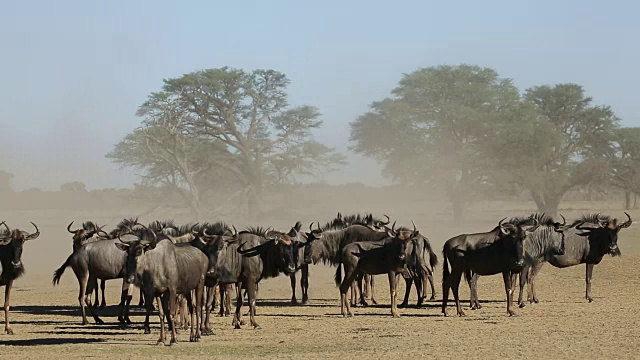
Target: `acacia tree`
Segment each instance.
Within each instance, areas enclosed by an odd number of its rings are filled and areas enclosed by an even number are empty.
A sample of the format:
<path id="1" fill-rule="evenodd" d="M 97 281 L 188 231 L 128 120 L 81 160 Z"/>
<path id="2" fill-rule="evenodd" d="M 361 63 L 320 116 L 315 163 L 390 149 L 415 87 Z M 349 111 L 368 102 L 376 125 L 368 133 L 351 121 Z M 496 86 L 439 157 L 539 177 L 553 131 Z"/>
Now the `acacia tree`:
<path id="1" fill-rule="evenodd" d="M 615 153 L 612 161 L 613 165 L 611 181 L 613 185 L 625 191 L 625 208 L 628 210 L 636 206 L 635 200 L 640 191 L 640 128 L 636 127 L 632 128 L 621 128 L 616 131 L 614 145 Z"/>
<path id="2" fill-rule="evenodd" d="M 250 215 L 257 210 L 257 203 L 265 187 L 278 182 L 291 182 L 299 175 L 314 175 L 323 170 L 330 170 L 344 161 L 333 149 L 313 141 L 310 131 L 321 125 L 318 111 L 310 106 L 288 107 L 286 88 L 289 82 L 284 74 L 271 70 L 258 70 L 248 73 L 241 70 L 226 67 L 193 72 L 177 78 L 164 80 L 162 91 L 152 94 L 137 113 L 145 119 L 142 128 L 129 135 L 109 156 L 122 164 L 145 168 L 147 179 L 155 182 L 159 178 L 177 183 L 184 183 L 189 190 L 190 201 L 199 208 L 202 196 L 199 183 L 210 188 L 215 185 L 202 180 L 216 181 L 219 176 L 211 173 L 223 173 L 242 189 L 245 212 Z M 146 159 L 142 164 L 138 159 Z"/>
<path id="3" fill-rule="evenodd" d="M 535 116 L 529 118 L 530 122 L 522 125 L 526 135 L 519 142 L 511 146 L 505 161 L 510 161 L 510 178 L 528 190 L 540 211 L 553 215 L 557 214 L 558 207 L 564 195 L 574 188 L 591 186 L 604 183 L 608 180 L 611 168 L 612 140 L 619 121 L 610 107 L 592 105 L 593 99 L 585 96 L 583 88 L 576 84 L 561 84 L 553 86 L 544 85 L 527 89 L 524 96 L 525 106 L 532 108 Z"/>
<path id="4" fill-rule="evenodd" d="M 499 78 L 497 72 L 491 69 L 468 65 L 451 66 L 447 65 L 420 69 L 403 77 L 398 86 L 393 91 L 394 96 L 372 104 L 369 112 L 361 116 L 351 124 L 352 149 L 359 153 L 378 159 L 385 164 L 384 173 L 407 184 L 437 187 L 445 190 L 453 206 L 454 221 L 461 221 L 465 207 L 479 191 L 492 184 L 496 160 L 495 137 L 505 133 L 499 128 L 515 120 L 520 110 L 520 98 L 518 90 L 509 79 Z"/>

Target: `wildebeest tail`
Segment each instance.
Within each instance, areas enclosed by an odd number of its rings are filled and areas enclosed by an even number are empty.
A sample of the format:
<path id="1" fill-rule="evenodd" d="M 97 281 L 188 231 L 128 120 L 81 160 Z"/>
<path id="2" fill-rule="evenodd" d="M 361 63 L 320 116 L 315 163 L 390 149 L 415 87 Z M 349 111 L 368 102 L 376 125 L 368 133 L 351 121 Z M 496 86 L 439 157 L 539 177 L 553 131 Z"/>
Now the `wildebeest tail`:
<path id="1" fill-rule="evenodd" d="M 443 273 L 442 280 L 443 284 L 444 282 L 450 275 L 450 273 L 448 265 L 448 261 L 445 250 L 443 247 Z"/>
<path id="2" fill-rule="evenodd" d="M 424 247 L 423 251 L 428 251 L 429 253 L 429 261 L 431 268 L 432 272 L 437 264 L 438 266 L 438 258 L 435 252 L 434 252 L 428 239 L 424 238 L 423 243 L 424 241 Z"/>
<path id="3" fill-rule="evenodd" d="M 53 285 L 59 284 L 59 282 L 66 269 L 69 265 L 70 261 L 72 255 L 70 255 L 62 266 L 56 270 L 55 269 L 53 279 L 52 281 Z"/>
<path id="4" fill-rule="evenodd" d="M 341 270 L 342 264 L 338 264 L 334 278 L 334 279 L 336 286 L 340 286 L 342 282 L 342 272 Z"/>

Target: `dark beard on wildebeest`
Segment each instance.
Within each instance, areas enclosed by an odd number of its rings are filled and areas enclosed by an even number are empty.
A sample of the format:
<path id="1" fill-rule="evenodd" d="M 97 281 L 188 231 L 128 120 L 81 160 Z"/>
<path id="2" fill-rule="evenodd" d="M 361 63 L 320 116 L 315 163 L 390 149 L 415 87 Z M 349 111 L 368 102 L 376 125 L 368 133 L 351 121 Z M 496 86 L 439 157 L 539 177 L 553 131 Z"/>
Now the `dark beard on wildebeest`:
<path id="1" fill-rule="evenodd" d="M 612 256 L 613 257 L 621 256 L 621 252 L 619 248 L 617 247 L 613 250 L 609 250 L 608 254 Z"/>
<path id="2" fill-rule="evenodd" d="M 21 276 L 25 273 L 25 269 L 22 263 L 18 266 L 13 265 L 9 260 L 1 260 L 2 268 L 2 272 L 0 275 L 0 279 L 5 280 L 3 279 L 15 280 Z"/>

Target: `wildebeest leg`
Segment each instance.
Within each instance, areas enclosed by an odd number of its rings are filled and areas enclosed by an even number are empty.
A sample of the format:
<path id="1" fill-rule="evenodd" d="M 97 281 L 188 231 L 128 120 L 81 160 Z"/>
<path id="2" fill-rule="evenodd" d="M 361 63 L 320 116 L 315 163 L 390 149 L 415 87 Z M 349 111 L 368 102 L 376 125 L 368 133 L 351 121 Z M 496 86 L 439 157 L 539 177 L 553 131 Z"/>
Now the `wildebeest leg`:
<path id="1" fill-rule="evenodd" d="M 374 291 L 375 285 L 375 279 L 374 275 L 370 275 L 369 282 L 370 280 L 370 297 L 372 304 L 376 305 L 378 304 L 376 300 L 375 299 L 375 289 Z"/>
<path id="2" fill-rule="evenodd" d="M 120 323 L 124 323 L 131 324 L 131 320 L 129 318 L 129 305 L 132 297 L 130 294 L 132 285 L 127 283 L 124 279 L 121 290 L 121 298 L 119 306 L 119 313 L 118 320 Z"/>
<path id="3" fill-rule="evenodd" d="M 160 336 L 157 342 L 157 345 L 165 345 L 166 336 L 165 333 L 165 318 L 164 314 L 165 310 L 162 303 L 161 297 L 156 297 L 156 300 L 159 312 L 160 322 Z"/>
<path id="4" fill-rule="evenodd" d="M 251 281 L 250 280 L 247 284 L 248 298 L 250 313 L 249 318 L 250 316 L 250 322 L 254 329 L 258 330 L 262 328 L 257 324 L 257 323 L 255 319 L 255 311 L 256 299 L 255 282 Z"/>
<path id="5" fill-rule="evenodd" d="M 154 308 L 153 305 L 153 301 L 154 297 L 150 294 L 145 294 L 147 295 L 143 295 L 146 297 L 146 301 L 144 301 L 145 306 L 146 310 L 144 325 L 144 334 L 150 334 L 150 315 Z"/>
<path id="6" fill-rule="evenodd" d="M 210 322 L 210 315 L 213 310 L 215 299 L 215 290 L 217 286 L 207 287 L 206 292 L 205 316 L 205 318 L 203 321 L 202 319 L 201 329 L 201 333 L 206 336 L 207 335 L 212 335 L 213 333 Z"/>
<path id="7" fill-rule="evenodd" d="M 302 304 L 306 304 L 308 301 L 309 276 L 309 268 L 308 264 L 303 264 L 301 267 L 301 278 L 300 282 L 302 293 Z"/>
<path id="8" fill-rule="evenodd" d="M 442 290 L 443 294 L 442 303 L 442 307 L 441 311 L 444 316 L 447 316 L 446 310 L 447 306 L 449 291 L 451 279 L 450 275 L 446 276 L 443 276 L 442 283 Z M 447 266 L 446 262 L 443 266 Z"/>
<path id="9" fill-rule="evenodd" d="M 418 274 L 416 276 L 415 283 L 416 291 L 418 299 L 417 302 L 417 306 L 421 308 L 423 301 L 424 297 L 420 295 L 423 293 L 423 276 L 422 276 Z"/>
<path id="10" fill-rule="evenodd" d="M 227 284 L 226 287 L 226 291 L 224 299 L 225 309 L 224 316 L 229 316 L 231 312 L 231 292 L 233 289 L 233 285 L 231 284 Z M 221 305 L 219 306 L 222 306 L 222 296 L 221 299 Z"/>
<path id="11" fill-rule="evenodd" d="M 223 300 L 225 297 L 225 293 L 228 289 L 226 285 L 219 284 L 219 288 L 218 290 L 220 298 L 220 303 L 219 316 L 222 317 L 224 316 L 224 311 Z"/>
<path id="12" fill-rule="evenodd" d="M 10 304 L 10 295 L 12 287 L 13 281 L 14 280 L 11 280 L 6 284 L 5 289 L 4 314 L 5 314 L 5 332 L 10 335 L 13 335 L 13 332 L 10 326 L 9 316 Z"/>
<path id="13" fill-rule="evenodd" d="M 429 300 L 433 301 L 434 299 L 435 301 L 435 288 L 432 269 L 428 268 L 427 269 L 427 275 L 426 280 L 423 277 L 423 282 L 428 280 L 430 284 L 431 290 L 431 296 Z M 426 298 L 426 283 L 424 283 L 423 284 L 423 298 Z"/>
<path id="14" fill-rule="evenodd" d="M 529 275 L 531 271 L 531 266 L 529 265 L 525 265 L 521 272 L 519 274 L 519 290 L 518 303 L 520 308 L 524 308 L 526 305 L 523 299 L 524 286 L 527 284 L 527 281 L 530 276 Z"/>
<path id="15" fill-rule="evenodd" d="M 170 345 L 173 346 L 177 344 L 176 333 L 175 319 L 173 315 L 176 311 L 172 307 L 177 307 L 177 300 L 176 302 L 177 295 L 175 290 L 169 290 L 168 294 L 164 294 L 162 298 L 162 305 L 165 311 L 168 315 L 168 320 L 169 328 L 171 331 L 171 336 Z"/>
<path id="16" fill-rule="evenodd" d="M 295 272 L 290 275 L 290 280 L 292 292 L 291 304 L 297 304 L 296 293 L 296 277 Z"/>
<path id="17" fill-rule="evenodd" d="M 367 279 L 366 275 L 364 276 L 358 276 L 356 280 L 357 283 L 360 296 L 359 304 L 365 307 L 368 307 L 369 305 L 366 300 L 365 294 L 363 288 L 363 278 L 365 281 L 365 285 L 366 283 L 366 279 Z"/>
<path id="18" fill-rule="evenodd" d="M 99 307 L 99 288 L 96 284 L 95 291 L 95 300 L 93 306 L 95 307 Z"/>
<path id="19" fill-rule="evenodd" d="M 369 298 L 371 294 L 371 292 L 369 280 L 370 275 L 366 274 L 362 277 L 364 277 L 364 286 L 362 292 L 362 296 L 366 298 Z"/>
<path id="20" fill-rule="evenodd" d="M 396 285 L 397 287 L 396 278 L 396 274 L 393 272 L 389 272 L 388 275 L 390 292 L 391 304 L 391 313 L 393 317 L 400 317 L 400 316 L 397 309 L 397 292 Z"/>
<path id="21" fill-rule="evenodd" d="M 530 277 L 528 280 L 530 287 L 531 294 L 530 301 L 531 301 L 535 303 L 539 303 L 539 299 L 538 299 L 535 287 L 535 280 L 537 275 L 544 263 L 545 262 L 539 262 L 535 264 L 534 265 L 531 270 Z"/>
<path id="22" fill-rule="evenodd" d="M 586 283 L 586 299 L 587 299 L 589 303 L 593 302 L 593 299 L 591 295 L 591 288 L 592 276 L 594 265 L 595 264 L 586 264 L 586 279 L 585 277 Z"/>
<path id="23" fill-rule="evenodd" d="M 405 293 L 403 301 L 399 306 L 401 308 L 407 307 L 411 289 L 413 283 L 413 279 L 409 276 L 406 277 L 403 275 L 405 282 Z"/>
<path id="24" fill-rule="evenodd" d="M 202 307 L 205 287 L 204 280 L 202 280 L 199 285 L 194 291 L 196 296 L 195 303 L 195 315 L 196 317 L 195 326 L 192 320 L 192 330 L 194 325 L 195 327 L 196 338 L 195 341 L 198 342 L 201 340 L 201 329 L 203 320 Z M 193 320 L 193 315 L 192 318 Z"/>
<path id="25" fill-rule="evenodd" d="M 513 288 L 515 281 L 515 275 L 517 274 L 512 275 L 510 271 L 504 271 L 503 274 L 503 279 L 505 287 L 505 290 L 507 298 L 507 311 L 510 316 L 515 315 L 515 311 L 513 307 L 513 294 L 514 290 Z"/>
<path id="26" fill-rule="evenodd" d="M 347 292 L 349 288 L 353 283 L 354 280 L 358 274 L 354 271 L 349 272 L 345 266 L 345 277 L 342 282 L 340 286 L 341 304 L 341 313 L 343 317 L 349 317 L 353 316 L 351 310 L 349 301 L 347 299 Z M 353 287 L 351 291 L 354 291 Z"/>
<path id="27" fill-rule="evenodd" d="M 458 293 L 461 280 L 462 276 L 462 272 L 458 270 L 453 270 L 450 277 L 451 284 L 451 288 L 454 298 L 456 305 L 457 312 L 458 316 L 465 316 L 465 314 L 460 303 L 459 295 Z"/>
<path id="28" fill-rule="evenodd" d="M 476 310 L 481 308 L 478 297 L 477 292 L 477 284 L 479 276 L 471 271 L 467 269 L 465 272 L 465 278 L 467 279 L 470 291 L 470 310 Z"/>
<path id="29" fill-rule="evenodd" d="M 97 279 L 93 277 L 89 274 L 89 278 L 87 282 L 87 289 L 85 289 L 85 294 L 89 294 L 88 297 L 89 297 L 89 301 L 85 301 L 85 302 L 90 313 L 94 319 L 95 323 L 101 325 L 105 322 L 101 320 L 96 313 L 90 298 L 95 288 L 93 287 L 97 287 Z"/>
<path id="30" fill-rule="evenodd" d="M 236 288 L 236 294 L 237 292 L 236 301 L 236 309 L 233 321 L 234 328 L 236 329 L 240 329 L 242 324 L 241 316 L 241 308 L 243 304 L 243 299 L 242 290 L 240 284 L 238 284 Z M 222 292 L 222 287 L 221 290 Z"/>
<path id="31" fill-rule="evenodd" d="M 143 295 L 143 291 L 141 287 L 139 290 L 139 301 L 138 305 L 139 307 L 143 307 L 145 304 L 145 300 Z M 152 299 L 149 299 L 149 301 L 153 303 Z"/>
<path id="32" fill-rule="evenodd" d="M 102 295 L 100 307 L 103 308 L 107 307 L 106 306 L 106 299 L 105 294 L 106 280 L 101 280 L 100 288 Z M 97 295 L 98 295 L 96 291 L 96 302 L 97 300 Z"/>
<path id="33" fill-rule="evenodd" d="M 79 284 L 79 292 L 78 299 L 81 310 L 82 316 L 82 325 L 87 325 L 88 323 L 85 310 L 86 290 L 89 277 L 89 272 L 85 272 L 87 273 L 81 274 L 77 277 Z"/>

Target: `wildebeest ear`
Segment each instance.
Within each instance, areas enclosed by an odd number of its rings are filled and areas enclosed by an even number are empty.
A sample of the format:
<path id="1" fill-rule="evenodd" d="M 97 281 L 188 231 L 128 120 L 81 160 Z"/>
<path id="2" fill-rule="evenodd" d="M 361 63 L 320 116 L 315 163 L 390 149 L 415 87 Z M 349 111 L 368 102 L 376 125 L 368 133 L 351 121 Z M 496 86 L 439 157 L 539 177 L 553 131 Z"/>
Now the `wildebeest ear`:
<path id="1" fill-rule="evenodd" d="M 129 244 L 123 243 L 115 243 L 115 246 L 119 249 L 123 251 L 127 251 L 130 246 Z"/>
<path id="2" fill-rule="evenodd" d="M 295 232 L 299 232 L 301 230 L 302 224 L 299 220 L 295 225 L 294 228 L 297 231 Z"/>

